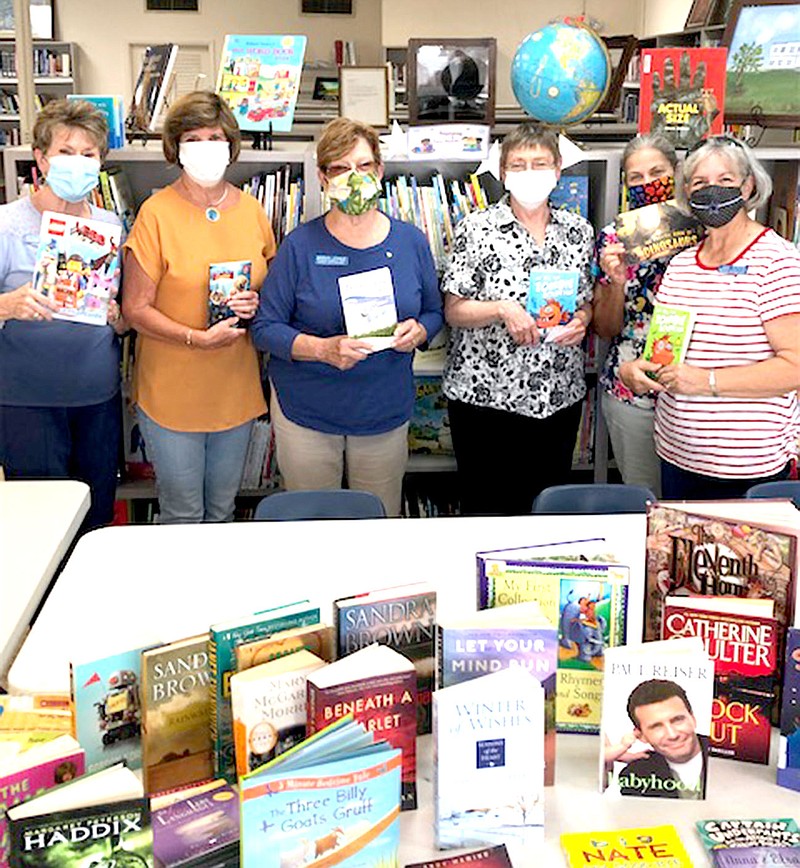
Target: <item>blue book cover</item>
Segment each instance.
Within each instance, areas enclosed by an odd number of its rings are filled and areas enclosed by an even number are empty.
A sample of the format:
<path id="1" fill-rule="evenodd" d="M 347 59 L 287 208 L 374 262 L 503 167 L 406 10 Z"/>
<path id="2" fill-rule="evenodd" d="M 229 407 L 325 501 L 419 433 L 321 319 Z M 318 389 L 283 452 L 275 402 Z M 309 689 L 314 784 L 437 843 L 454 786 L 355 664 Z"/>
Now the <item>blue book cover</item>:
<path id="1" fill-rule="evenodd" d="M 91 94 L 68 94 L 67 100 L 79 100 L 89 102 L 102 112 L 106 119 L 109 128 L 108 139 L 108 145 L 110 149 L 122 148 L 125 144 L 124 125 L 124 112 L 123 97 L 119 95 Z"/>
<path id="2" fill-rule="evenodd" d="M 800 627 L 791 627 L 787 629 L 786 648 L 786 656 L 780 722 L 780 733 L 777 775 L 777 783 L 781 786 L 800 791 Z"/>
<path id="3" fill-rule="evenodd" d="M 241 129 L 250 131 L 265 132 L 271 128 L 274 132 L 287 132 L 291 130 L 302 70 L 307 37 L 299 35 L 279 35 L 252 34 L 248 35 L 226 35 L 217 83 L 217 92 L 231 107 Z"/>
<path id="4" fill-rule="evenodd" d="M 579 274 L 578 270 L 532 269 L 529 278 L 529 288 L 526 308 L 530 314 L 536 318 L 536 324 L 539 329 L 551 331 L 544 340 L 550 339 L 556 334 L 553 330 L 570 322 L 576 310 L 579 281 Z"/>
<path id="5" fill-rule="evenodd" d="M 576 213 L 589 220 L 589 180 L 587 175 L 568 175 L 562 174 L 555 189 L 550 193 L 550 206 L 564 209 Z"/>

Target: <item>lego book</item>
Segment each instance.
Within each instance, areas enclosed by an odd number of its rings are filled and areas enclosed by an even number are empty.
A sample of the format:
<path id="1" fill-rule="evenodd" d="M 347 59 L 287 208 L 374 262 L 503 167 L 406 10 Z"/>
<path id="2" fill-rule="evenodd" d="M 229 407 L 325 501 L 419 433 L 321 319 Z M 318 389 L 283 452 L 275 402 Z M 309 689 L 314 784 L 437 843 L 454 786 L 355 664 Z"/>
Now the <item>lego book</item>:
<path id="1" fill-rule="evenodd" d="M 629 868 L 634 865 L 643 868 L 692 868 L 693 864 L 682 843 L 675 827 L 671 825 L 585 832 L 567 833 L 562 834 L 560 840 L 570 868 L 585 868 L 602 865 L 608 868 Z"/>
<path id="2" fill-rule="evenodd" d="M 563 331 L 562 327 L 570 322 L 576 311 L 580 277 L 577 270 L 531 269 L 529 276 L 529 284 L 526 309 L 536 320 L 536 326 L 544 332 L 544 341 L 551 341 Z"/>
<path id="3" fill-rule="evenodd" d="M 223 320 L 238 315 L 230 308 L 229 303 L 232 296 L 240 292 L 249 291 L 251 286 L 252 261 L 246 260 L 213 263 L 209 265 L 208 328 Z M 245 327 L 247 321 L 239 320 L 236 327 Z"/>
<path id="4" fill-rule="evenodd" d="M 643 352 L 643 358 L 658 365 L 677 365 L 683 363 L 690 340 L 694 322 L 694 312 L 661 304 L 655 302 Z"/>
<path id="5" fill-rule="evenodd" d="M 777 784 L 800 792 L 800 627 L 791 627 L 787 630 L 785 661 L 781 702 L 779 751 L 777 769 Z"/>
<path id="6" fill-rule="evenodd" d="M 373 352 L 390 348 L 394 341 L 394 332 L 398 322 L 398 318 L 391 270 L 386 266 L 354 274 L 344 275 L 338 278 L 339 291 L 347 336 L 368 342 Z"/>
<path id="7" fill-rule="evenodd" d="M 696 821 L 696 828 L 704 846 L 710 852 L 718 849 L 756 847 L 787 847 L 800 848 L 800 828 L 793 818 L 757 818 L 755 819 L 709 819 Z"/>
<path id="8" fill-rule="evenodd" d="M 671 256 L 683 249 L 696 245 L 702 237 L 702 226 L 693 216 L 684 212 L 673 199 L 625 211 L 615 217 L 615 229 L 618 239 L 624 245 L 626 262 L 631 265 Z"/>

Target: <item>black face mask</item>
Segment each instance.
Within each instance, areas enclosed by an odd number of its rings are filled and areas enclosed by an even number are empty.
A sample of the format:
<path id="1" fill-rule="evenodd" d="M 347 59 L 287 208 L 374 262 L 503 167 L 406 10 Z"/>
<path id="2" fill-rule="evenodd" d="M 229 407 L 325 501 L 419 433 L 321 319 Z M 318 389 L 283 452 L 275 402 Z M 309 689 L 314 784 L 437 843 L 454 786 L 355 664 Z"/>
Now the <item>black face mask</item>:
<path id="1" fill-rule="evenodd" d="M 740 187 L 710 185 L 697 190 L 691 194 L 689 204 L 693 215 L 704 225 L 711 228 L 719 228 L 729 223 L 744 206 L 744 198 Z"/>

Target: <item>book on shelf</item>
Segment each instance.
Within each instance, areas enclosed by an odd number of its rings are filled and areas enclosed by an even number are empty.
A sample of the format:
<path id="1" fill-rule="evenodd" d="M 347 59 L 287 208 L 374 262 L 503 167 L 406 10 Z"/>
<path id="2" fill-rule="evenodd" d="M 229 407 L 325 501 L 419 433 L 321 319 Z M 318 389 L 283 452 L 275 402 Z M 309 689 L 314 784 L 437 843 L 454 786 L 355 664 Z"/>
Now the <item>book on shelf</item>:
<path id="1" fill-rule="evenodd" d="M 240 260 L 227 262 L 211 263 L 209 267 L 208 302 L 208 328 L 225 319 L 238 316 L 230 307 L 230 300 L 237 293 L 250 291 L 251 285 L 252 262 L 248 260 Z M 242 328 L 246 327 L 246 321 L 240 319 L 236 326 Z"/>
<path id="2" fill-rule="evenodd" d="M 298 226 L 302 221 L 305 213 L 304 182 L 301 176 L 293 177 L 292 165 L 286 164 L 273 171 L 258 173 L 244 183 L 243 189 L 255 197 L 263 205 L 267 218 L 271 223 L 276 242 L 279 245 L 288 233 Z"/>
<path id="3" fill-rule="evenodd" d="M 550 206 L 567 210 L 577 214 L 587 219 L 591 219 L 589 209 L 589 176 L 584 174 L 572 175 L 562 174 L 556 186 L 550 195 L 549 200 Z"/>
<path id="4" fill-rule="evenodd" d="M 504 843 L 509 848 L 511 857 L 530 851 L 544 840 L 544 692 L 538 680 L 523 668 L 509 668 L 434 692 L 433 732 L 434 740 L 434 833 L 436 846 L 442 849 L 483 846 Z"/>
<path id="5" fill-rule="evenodd" d="M 386 266 L 355 274 L 343 275 L 337 279 L 341 303 L 347 334 L 368 344 L 371 351 L 378 351 L 390 348 L 394 342 L 394 333 L 398 323 L 398 318 L 391 270 Z"/>
<path id="6" fill-rule="evenodd" d="M 401 751 L 380 740 L 362 724 L 344 717 L 240 780 L 241 820 L 241 868 L 285 868 L 290 865 L 318 864 L 339 865 L 348 868 L 367 865 L 390 866 L 399 864 Z"/>
<path id="7" fill-rule="evenodd" d="M 402 654 L 385 645 L 375 643 L 310 673 L 307 680 L 307 734 L 313 735 L 334 721 L 349 715 L 366 726 L 367 730 L 386 739 L 388 743 L 402 751 L 402 810 L 414 810 L 417 806 L 416 769 L 417 697 L 416 672 L 412 662 Z"/>
<path id="8" fill-rule="evenodd" d="M 662 638 L 699 636 L 714 665 L 714 696 L 710 737 L 710 755 L 765 764 L 769 761 L 772 710 L 774 699 L 777 664 L 778 628 L 773 616 L 774 601 L 764 599 L 756 600 L 728 597 L 697 597 L 669 596 L 665 599 Z"/>
<path id="9" fill-rule="evenodd" d="M 795 820 L 791 818 L 726 819 L 697 820 L 695 825 L 702 842 L 708 853 L 718 849 L 753 847 L 787 847 L 800 848 L 800 828 Z"/>
<path id="10" fill-rule="evenodd" d="M 686 248 L 696 245 L 703 236 L 702 226 L 695 217 L 684 212 L 674 199 L 620 212 L 615 219 L 615 230 L 619 241 L 624 245 L 626 262 L 631 265 L 670 256 Z"/>
<path id="11" fill-rule="evenodd" d="M 107 179 L 109 193 L 111 200 L 111 206 L 109 210 L 112 210 L 120 217 L 125 235 L 129 234 L 132 229 L 136 214 L 135 201 L 128 176 L 121 166 L 109 168 L 101 171 L 101 184 L 105 175 Z"/>
<path id="12" fill-rule="evenodd" d="M 282 630 L 320 622 L 320 609 L 303 600 L 241 617 L 224 621 L 211 626 L 209 640 L 209 658 L 212 682 L 210 723 L 214 758 L 214 774 L 233 783 L 236 777 L 232 714 L 230 698 L 230 679 L 235 671 L 235 647 L 246 642 L 273 634 Z"/>
<path id="13" fill-rule="evenodd" d="M 575 314 L 580 276 L 577 270 L 536 269 L 530 269 L 526 309 L 536 320 L 536 327 L 544 332 L 544 341 L 549 342 L 562 333 Z"/>
<path id="14" fill-rule="evenodd" d="M 800 792 L 800 627 L 791 627 L 787 629 L 785 660 L 781 698 L 779 749 L 777 768 L 777 784 Z"/>
<path id="15" fill-rule="evenodd" d="M 698 636 L 617 647 L 608 649 L 603 694 L 599 757 L 600 791 L 614 795 L 677 799 L 705 799 L 713 691 L 714 665 Z"/>
<path id="16" fill-rule="evenodd" d="M 104 221 L 48 211 L 44 211 L 32 282 L 34 288 L 52 300 L 58 306 L 52 318 L 93 325 L 106 325 L 109 302 L 118 294 L 120 278 L 120 255 L 121 227 Z"/>
<path id="17" fill-rule="evenodd" d="M 721 849 L 712 851 L 713 868 L 773 868 L 777 866 L 785 868 L 792 866 L 800 866 L 800 848 L 772 846 L 768 847 L 752 847 Z"/>
<path id="18" fill-rule="evenodd" d="M 294 652 L 233 674 L 230 683 L 236 768 L 239 777 L 257 768 L 302 741 L 306 734 L 307 708 L 307 677 L 326 663 L 307 649 L 302 648 Z"/>
<path id="19" fill-rule="evenodd" d="M 130 133 L 153 131 L 157 128 L 171 82 L 178 50 L 178 46 L 172 43 L 167 43 L 147 46 L 143 54 L 140 70 L 135 85 L 126 124 Z"/>
<path id="20" fill-rule="evenodd" d="M 108 126 L 108 149 L 115 149 L 122 148 L 125 144 L 125 127 L 124 104 L 122 95 L 110 94 L 68 94 L 67 99 L 71 101 L 84 101 L 90 103 L 104 115 Z"/>
<path id="21" fill-rule="evenodd" d="M 654 308 L 643 352 L 643 358 L 659 365 L 683 364 L 694 324 L 694 312 L 656 302 Z"/>
<path id="22" fill-rule="evenodd" d="M 674 825 L 657 826 L 583 832 L 565 833 L 559 836 L 569 868 L 585 868 L 602 865 L 611 868 L 622 868 L 626 866 L 661 868 L 692 868 L 693 864 L 683 844 Z"/>
<path id="23" fill-rule="evenodd" d="M 557 628 L 543 615 L 537 601 L 485 609 L 461 618 L 438 619 L 436 653 L 438 690 L 507 668 L 522 668 L 534 675 L 543 687 L 545 704 L 544 721 L 545 785 L 554 785 L 556 754 L 555 711 L 558 650 Z"/>
<path id="24" fill-rule="evenodd" d="M 447 399 L 443 392 L 441 375 L 414 374 L 415 398 L 408 430 L 409 453 L 413 454 L 454 455 L 449 419 Z"/>
<path id="25" fill-rule="evenodd" d="M 336 635 L 336 655 L 340 658 L 373 643 L 386 644 L 412 661 L 417 672 L 417 733 L 422 734 L 431 732 L 431 696 L 433 688 L 435 657 L 436 592 L 429 583 L 419 582 L 372 591 L 367 593 L 335 600 L 333 613 Z"/>
<path id="26" fill-rule="evenodd" d="M 211 776 L 213 771 L 209 718 L 211 706 L 210 699 L 211 672 L 208 653 L 208 633 L 174 642 L 143 652 L 142 657 L 142 761 L 145 791 L 149 793 L 182 786 Z"/>
<path id="27" fill-rule="evenodd" d="M 245 491 L 258 491 L 276 484 L 277 470 L 273 427 L 271 421 L 266 415 L 254 420 L 246 454 L 241 483 L 241 489 Z"/>
<path id="28" fill-rule="evenodd" d="M 497 845 L 483 848 L 459 855 L 427 860 L 423 862 L 407 863 L 405 868 L 461 868 L 465 865 L 474 865 L 483 868 L 513 868 L 505 844 Z"/>
<path id="29" fill-rule="evenodd" d="M 10 809 L 8 813 L 10 836 L 10 868 L 30 868 L 55 865 L 116 865 L 118 858 L 145 868 L 152 868 L 152 834 L 148 801 L 143 795 L 142 785 L 137 775 L 122 763 L 94 773 L 78 777 Z"/>
<path id="30" fill-rule="evenodd" d="M 260 665 L 303 649 L 306 649 L 326 662 L 331 662 L 336 658 L 333 626 L 317 623 L 278 632 L 269 636 L 238 645 L 234 650 L 237 672 L 241 672 L 254 666 Z"/>

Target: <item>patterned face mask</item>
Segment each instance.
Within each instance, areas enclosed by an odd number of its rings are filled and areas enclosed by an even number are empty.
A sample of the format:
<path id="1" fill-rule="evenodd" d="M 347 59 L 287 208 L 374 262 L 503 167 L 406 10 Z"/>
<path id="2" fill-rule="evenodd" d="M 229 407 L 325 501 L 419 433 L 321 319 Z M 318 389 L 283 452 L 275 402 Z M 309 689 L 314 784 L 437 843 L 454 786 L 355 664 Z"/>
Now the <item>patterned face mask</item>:
<path id="1" fill-rule="evenodd" d="M 355 169 L 328 180 L 328 196 L 343 213 L 350 215 L 358 215 L 363 214 L 376 206 L 381 193 L 381 184 L 376 172 L 360 172 Z"/>
<path id="2" fill-rule="evenodd" d="M 674 197 L 674 176 L 664 175 L 647 183 L 628 187 L 627 192 L 628 205 L 631 210 L 652 204 L 663 202 Z"/>
<path id="3" fill-rule="evenodd" d="M 692 192 L 689 203 L 691 211 L 698 220 L 709 228 L 718 228 L 730 222 L 745 205 L 744 199 L 741 188 L 717 185 L 710 185 Z"/>

